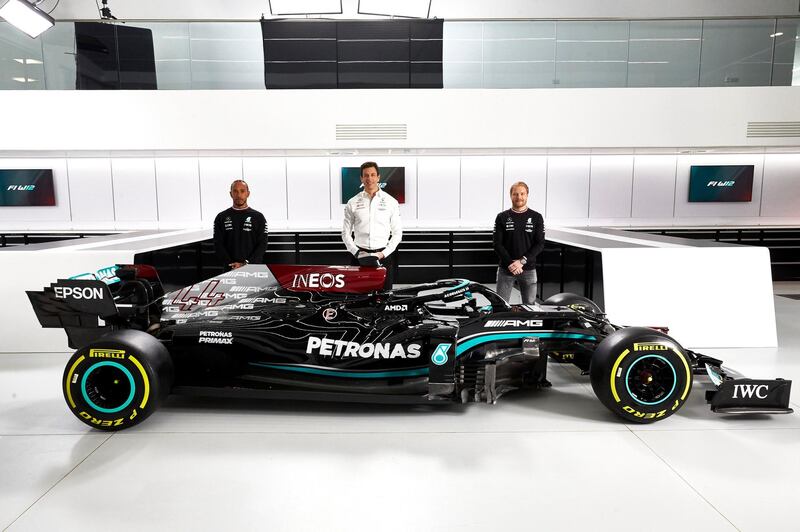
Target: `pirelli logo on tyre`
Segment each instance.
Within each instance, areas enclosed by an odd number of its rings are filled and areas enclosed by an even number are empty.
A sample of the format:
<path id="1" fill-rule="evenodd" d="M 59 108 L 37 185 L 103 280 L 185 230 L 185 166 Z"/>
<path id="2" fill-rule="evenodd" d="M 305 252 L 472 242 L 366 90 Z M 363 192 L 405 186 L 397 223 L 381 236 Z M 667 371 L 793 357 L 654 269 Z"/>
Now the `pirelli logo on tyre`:
<path id="1" fill-rule="evenodd" d="M 667 345 L 659 343 L 634 343 L 633 346 L 635 352 L 640 351 L 666 351 L 671 348 Z"/>
<path id="2" fill-rule="evenodd" d="M 90 349 L 89 356 L 91 358 L 100 358 L 123 359 L 127 356 L 125 350 L 108 349 Z"/>

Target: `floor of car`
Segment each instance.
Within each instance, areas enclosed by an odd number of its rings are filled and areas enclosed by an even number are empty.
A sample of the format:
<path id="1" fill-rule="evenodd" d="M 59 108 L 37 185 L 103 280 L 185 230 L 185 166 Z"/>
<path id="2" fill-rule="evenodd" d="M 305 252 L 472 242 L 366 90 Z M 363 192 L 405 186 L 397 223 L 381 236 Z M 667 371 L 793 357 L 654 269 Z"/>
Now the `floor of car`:
<path id="1" fill-rule="evenodd" d="M 595 398 L 588 380 L 573 366 L 550 363 L 551 389 L 503 396 L 495 405 L 421 407 L 207 399 L 173 397 L 146 422 L 130 430 L 112 434 L 95 431 L 76 420 L 67 410 L 59 386 L 68 353 L 0 355 L 0 530 L 265 530 L 274 531 L 319 530 L 568 530 L 619 531 L 732 530 L 751 531 L 795 529 L 800 473 L 800 415 L 727 417 L 711 414 L 703 398 L 703 384 L 697 385 L 685 406 L 673 417 L 652 425 L 627 425 L 610 414 Z M 800 301 L 775 295 L 779 348 L 702 350 L 749 376 L 800 379 Z M 776 283 L 775 294 L 800 294 L 800 283 Z M 800 413 L 800 390 L 795 389 L 791 406 Z"/>

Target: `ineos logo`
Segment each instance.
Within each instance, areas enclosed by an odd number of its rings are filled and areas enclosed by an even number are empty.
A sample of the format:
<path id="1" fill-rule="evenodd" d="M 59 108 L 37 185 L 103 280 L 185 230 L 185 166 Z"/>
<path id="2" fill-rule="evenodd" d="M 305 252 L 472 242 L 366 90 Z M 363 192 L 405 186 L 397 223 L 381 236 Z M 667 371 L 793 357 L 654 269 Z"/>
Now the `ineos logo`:
<path id="1" fill-rule="evenodd" d="M 334 274 L 326 272 L 321 274 L 317 273 L 305 274 L 295 274 L 292 284 L 292 288 L 321 288 L 325 289 L 336 288 L 341 288 L 345 286 L 344 275 L 342 274 Z"/>

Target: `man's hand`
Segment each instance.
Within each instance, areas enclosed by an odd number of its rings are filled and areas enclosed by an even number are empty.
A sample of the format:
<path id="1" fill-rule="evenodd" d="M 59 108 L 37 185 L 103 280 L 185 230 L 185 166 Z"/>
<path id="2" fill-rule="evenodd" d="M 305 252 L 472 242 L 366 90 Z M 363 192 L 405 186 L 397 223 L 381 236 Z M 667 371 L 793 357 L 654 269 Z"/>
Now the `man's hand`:
<path id="1" fill-rule="evenodd" d="M 379 260 L 383 260 L 385 257 L 385 256 L 382 252 L 378 252 L 375 254 Z"/>
<path id="2" fill-rule="evenodd" d="M 231 267 L 231 269 L 237 269 L 245 265 L 245 263 L 238 262 L 234 262 L 229 264 L 229 267 Z"/>
<path id="3" fill-rule="evenodd" d="M 518 275 L 522 273 L 523 271 L 523 266 L 519 260 L 514 260 L 508 267 L 509 272 L 513 275 Z"/>

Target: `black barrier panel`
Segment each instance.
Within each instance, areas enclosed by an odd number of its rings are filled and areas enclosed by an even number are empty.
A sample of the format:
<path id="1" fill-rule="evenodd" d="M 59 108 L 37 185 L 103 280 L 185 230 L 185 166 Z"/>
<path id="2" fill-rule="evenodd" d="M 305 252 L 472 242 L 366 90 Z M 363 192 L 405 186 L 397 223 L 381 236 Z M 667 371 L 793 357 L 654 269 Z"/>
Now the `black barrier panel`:
<path id="1" fill-rule="evenodd" d="M 156 90 L 157 86 L 152 31 L 148 29 L 115 24 L 92 22 L 75 22 L 77 62 L 76 90 L 131 90 L 135 89 Z"/>
<path id="2" fill-rule="evenodd" d="M 773 281 L 800 281 L 800 229 L 794 228 L 763 228 L 757 229 L 751 228 L 733 229 L 658 229 L 636 230 L 650 234 L 743 245 L 760 246 L 769 248 Z"/>
<path id="3" fill-rule="evenodd" d="M 482 283 L 496 283 L 497 263 L 490 232 L 423 232 L 407 231 L 395 255 L 397 284 L 416 284 L 447 278 L 463 278 Z M 537 258 L 537 270 L 539 278 L 539 297 L 544 299 L 557 293 L 568 291 L 591 298 L 602 307 L 603 303 L 601 256 L 599 252 L 547 242 L 544 251 Z M 135 262 L 154 265 L 168 291 L 192 284 L 223 272 L 223 268 L 214 253 L 212 240 L 200 242 L 136 255 Z M 350 256 L 345 249 L 338 232 L 295 233 L 272 233 L 265 257 L 266 264 L 350 265 Z"/>
<path id="4" fill-rule="evenodd" d="M 410 21 L 404 20 L 321 21 L 261 20 L 264 47 L 265 85 L 268 89 L 327 88 L 442 88 L 442 52 L 443 20 Z"/>

